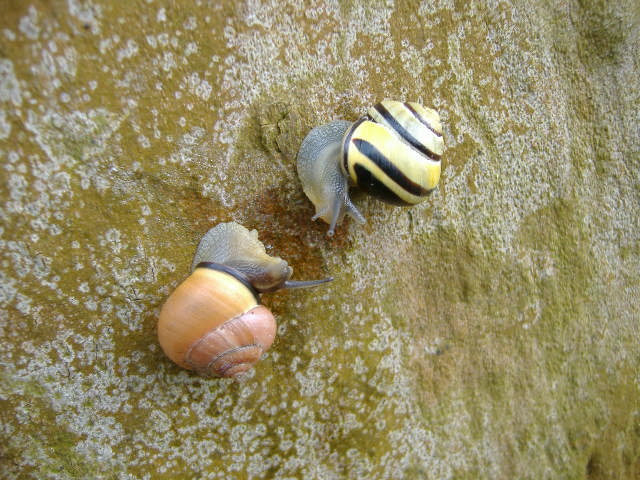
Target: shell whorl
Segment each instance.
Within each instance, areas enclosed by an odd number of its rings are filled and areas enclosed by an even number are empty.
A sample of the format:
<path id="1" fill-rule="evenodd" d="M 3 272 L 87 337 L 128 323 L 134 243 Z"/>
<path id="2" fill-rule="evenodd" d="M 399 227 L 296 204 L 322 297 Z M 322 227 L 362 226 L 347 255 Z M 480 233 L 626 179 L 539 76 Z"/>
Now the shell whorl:
<path id="1" fill-rule="evenodd" d="M 368 109 L 368 115 L 377 122 L 384 125 L 425 155 L 435 161 L 439 161 L 444 149 L 442 130 L 439 114 L 434 110 L 413 102 L 404 102 L 385 100 Z"/>
<path id="2" fill-rule="evenodd" d="M 176 363 L 184 368 L 195 369 L 187 360 L 187 354 L 196 342 L 229 320 L 242 315 L 254 308 L 258 303 L 254 294 L 244 283 L 228 273 L 207 268 L 196 268 L 176 289 L 167 299 L 161 310 L 158 322 L 158 338 L 163 351 Z"/>
<path id="3" fill-rule="evenodd" d="M 276 332 L 276 325 L 274 317 L 268 309 L 260 304 L 246 312 L 227 320 L 223 323 L 213 328 L 193 343 L 185 354 L 184 361 L 194 370 L 198 373 L 205 376 L 230 377 L 239 375 L 250 369 L 260 358 L 262 354 L 270 347 L 274 340 Z"/>
<path id="4" fill-rule="evenodd" d="M 345 134 L 341 150 L 341 169 L 360 188 L 388 203 L 399 205 L 412 205 L 421 202 L 436 186 L 439 180 L 441 171 L 440 158 L 443 152 L 443 144 L 441 126 L 438 114 L 434 110 L 423 107 L 419 104 L 385 100 L 369 109 L 369 115 L 355 122 Z"/>

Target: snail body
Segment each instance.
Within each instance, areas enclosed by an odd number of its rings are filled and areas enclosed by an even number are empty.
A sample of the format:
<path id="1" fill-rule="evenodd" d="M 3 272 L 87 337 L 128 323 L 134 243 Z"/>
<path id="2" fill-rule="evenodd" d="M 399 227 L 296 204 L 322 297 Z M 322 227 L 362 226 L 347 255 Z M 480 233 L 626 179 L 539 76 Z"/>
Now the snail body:
<path id="1" fill-rule="evenodd" d="M 160 345 L 167 356 L 181 367 L 195 371 L 204 376 L 235 377 L 244 373 L 252 367 L 272 344 L 275 338 L 277 326 L 273 314 L 260 303 L 260 294 L 284 288 L 298 288 L 314 286 L 332 280 L 328 279 L 304 282 L 291 281 L 292 269 L 284 260 L 268 255 L 255 230 L 249 231 L 237 223 L 230 222 L 218 225 L 207 232 L 200 242 L 196 252 L 189 277 L 179 285 L 166 301 L 161 310 L 158 321 L 158 336 Z"/>
<path id="2" fill-rule="evenodd" d="M 441 158 L 444 148 L 440 118 L 436 111 L 416 103 L 384 100 L 368 110 L 368 114 L 353 123 L 339 120 L 314 128 L 303 141 L 297 157 L 297 169 L 305 193 L 316 207 L 316 212 L 312 219 L 321 218 L 330 225 L 328 236 L 333 235 L 337 224 L 348 214 L 361 224 L 366 220 L 350 200 L 348 191 L 350 186 L 356 186 L 386 203 L 397 205 L 414 205 L 424 200 L 438 184 L 441 170 Z"/>

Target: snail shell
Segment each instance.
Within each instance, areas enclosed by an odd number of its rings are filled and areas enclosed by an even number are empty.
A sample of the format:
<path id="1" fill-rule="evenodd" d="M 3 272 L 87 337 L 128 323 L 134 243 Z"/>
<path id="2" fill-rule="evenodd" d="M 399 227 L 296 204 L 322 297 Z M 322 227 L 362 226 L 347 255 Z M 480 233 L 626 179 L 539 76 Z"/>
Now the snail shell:
<path id="1" fill-rule="evenodd" d="M 339 120 L 314 128 L 303 141 L 297 157 L 297 166 L 304 192 L 316 207 L 316 212 L 312 219 L 321 218 L 330 225 L 328 236 L 333 235 L 336 226 L 347 213 L 361 224 L 366 220 L 351 201 L 348 192 L 349 186 L 356 186 L 387 203 L 398 205 L 414 205 L 424 200 L 438 184 L 441 170 L 441 158 L 444 148 L 441 123 L 438 113 L 417 103 L 384 100 L 368 110 L 368 114 L 354 123 Z"/>
<path id="2" fill-rule="evenodd" d="M 276 322 L 271 312 L 260 304 L 260 294 L 284 288 L 297 288 L 314 286 L 331 280 L 331 278 L 316 281 L 300 282 L 289 281 L 293 269 L 283 259 L 268 255 L 255 230 L 249 231 L 237 223 L 222 223 L 207 232 L 200 242 L 193 261 L 191 274 L 168 298 L 161 310 L 158 322 L 158 336 L 160 345 L 167 356 L 181 367 L 195 371 L 203 376 L 234 377 L 242 374 L 252 367 L 272 344 L 276 334 Z"/>

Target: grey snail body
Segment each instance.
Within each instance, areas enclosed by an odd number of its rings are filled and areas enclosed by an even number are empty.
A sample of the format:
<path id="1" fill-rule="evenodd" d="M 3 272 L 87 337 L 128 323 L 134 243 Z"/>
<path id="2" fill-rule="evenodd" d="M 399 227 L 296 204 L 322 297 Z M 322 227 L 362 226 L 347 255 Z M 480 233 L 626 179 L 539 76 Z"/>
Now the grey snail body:
<path id="1" fill-rule="evenodd" d="M 384 100 L 368 110 L 368 114 L 353 123 L 339 120 L 314 128 L 303 141 L 297 156 L 297 170 L 305 193 L 315 206 L 316 212 L 312 220 L 320 218 L 330 225 L 328 235 L 332 236 L 338 223 L 348 214 L 361 224 L 365 222 L 364 217 L 353 204 L 349 196 L 349 186 L 356 186 L 385 202 L 396 205 L 414 205 L 424 200 L 438 184 L 444 147 L 440 118 L 436 111 L 416 103 Z"/>
<path id="2" fill-rule="evenodd" d="M 218 224 L 205 234 L 197 248 L 190 274 L 167 299 L 161 310 L 158 321 L 158 336 L 160 345 L 167 356 L 181 367 L 195 371 L 203 376 L 226 377 L 238 377 L 250 369 L 273 343 L 276 333 L 276 322 L 271 312 L 260 304 L 260 294 L 284 288 L 305 288 L 328 282 L 333 278 L 304 282 L 291 281 L 292 269 L 283 259 L 268 255 L 255 230 L 250 231 L 235 222 Z"/>

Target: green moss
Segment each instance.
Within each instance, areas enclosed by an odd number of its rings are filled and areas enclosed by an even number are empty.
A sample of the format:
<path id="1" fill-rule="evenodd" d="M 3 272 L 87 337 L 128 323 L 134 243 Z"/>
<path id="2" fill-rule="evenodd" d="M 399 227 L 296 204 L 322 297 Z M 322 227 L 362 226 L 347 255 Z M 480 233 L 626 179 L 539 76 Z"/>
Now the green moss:
<path id="1" fill-rule="evenodd" d="M 636 60 L 628 27 L 637 18 L 630 1 L 511 5 L 501 3 L 491 10 L 459 1 L 440 5 L 407 1 L 339 4 L 340 15 L 298 3 L 284 5 L 195 2 L 179 10 L 140 0 L 123 6 L 99 5 L 95 23 L 70 15 L 70 8 L 35 2 L 40 38 L 28 38 L 19 27 L 30 6 L 13 0 L 3 22 L 0 52 L 11 60 L 23 94 L 23 105 L 10 107 L 11 136 L 0 147 L 6 174 L 0 190 L 7 207 L 2 232 L 3 291 L 10 304 L 1 310 L 2 362 L 12 370 L 2 376 L 2 460 L 13 476 L 80 478 L 122 476 L 250 478 L 315 478 L 322 475 L 355 478 L 637 478 L 639 457 L 636 314 L 638 245 L 632 211 L 640 191 L 632 175 L 638 164 L 634 80 L 628 69 Z M 167 294 L 186 275 L 199 236 L 214 223 L 233 219 L 257 230 L 270 251 L 293 264 L 296 279 L 336 276 L 335 282 L 313 291 L 280 292 L 263 298 L 282 328 L 271 351 L 244 383 L 200 379 L 171 364 L 156 345 L 156 313 Z M 369 223 L 345 222 L 331 240 L 325 237 L 326 225 L 310 222 L 313 209 L 301 190 L 294 168 L 298 146 L 311 127 L 333 118 L 355 119 L 373 99 L 410 98 L 437 105 L 445 120 L 446 148 L 442 188 L 423 206 L 396 210 L 353 192 Z M 78 53 L 74 76 L 46 66 L 46 54 L 58 68 L 65 51 Z M 213 88 L 208 100 L 195 95 L 187 85 L 194 74 Z M 102 474 L 95 458 L 102 444 L 109 450 Z M 69 177 L 67 190 L 50 181 L 57 171 Z M 119 53 L 131 40 L 140 50 L 131 59 Z M 164 70 L 167 57 L 176 64 Z"/>
<path id="2" fill-rule="evenodd" d="M 14 423 L 18 430 L 9 435 L 5 435 L 1 457 L 3 461 L 5 475 L 15 475 L 20 478 L 61 478 L 118 478 L 117 468 L 105 465 L 78 451 L 77 447 L 83 436 L 73 433 L 57 419 L 57 413 L 47 399 L 47 392 L 40 383 L 34 381 L 22 382 L 3 376 L 3 387 L 11 386 L 11 390 L 22 394 L 9 394 L 4 397 L 2 413 L 0 417 L 4 426 Z M 13 411 L 20 411 L 26 421 L 16 423 L 6 417 Z M 28 459 L 28 467 L 23 464 L 24 459 Z"/>
<path id="3" fill-rule="evenodd" d="M 532 445 L 547 441 L 557 446 L 549 450 L 549 461 L 569 476 L 580 476 L 589 462 L 590 451 L 603 449 L 609 435 L 616 430 L 607 418 L 633 415 L 615 393 L 630 388 L 627 398 L 636 398 L 639 392 L 629 375 L 626 385 L 600 391 L 597 395 L 607 404 L 605 409 L 593 403 L 579 401 L 580 407 L 576 409 L 576 399 L 583 397 L 594 385 L 605 374 L 607 358 L 600 357 L 596 338 L 602 321 L 601 302 L 606 293 L 599 282 L 602 274 L 593 250 L 594 225 L 582 221 L 586 214 L 585 203 L 573 197 L 556 201 L 522 221 L 518 243 L 522 251 L 534 255 L 529 262 L 515 263 L 487 246 L 491 244 L 491 238 L 477 237 L 473 231 L 438 230 L 423 241 L 408 258 L 433 259 L 422 265 L 399 262 L 392 270 L 406 272 L 407 281 L 396 281 L 384 302 L 396 306 L 399 298 L 411 298 L 397 314 L 406 316 L 396 324 L 415 334 L 414 346 L 405 366 L 416 375 L 415 384 L 428 387 L 423 390 L 422 410 L 426 422 L 432 425 L 455 414 L 447 402 L 464 401 L 468 416 L 469 442 L 476 444 L 501 431 L 505 455 L 501 461 L 503 473 L 517 476 L 523 461 L 530 454 Z M 637 458 L 638 439 L 631 435 L 623 442 L 625 455 L 615 454 L 607 465 L 608 472 L 633 472 L 629 458 Z M 547 437 L 555 427 L 549 412 L 554 410 L 573 431 L 570 438 L 584 438 L 573 449 L 565 450 L 560 439 Z M 432 353 L 429 357 L 422 354 L 422 335 L 431 339 L 439 338 L 437 345 L 426 345 Z M 600 455 L 588 469 L 599 469 L 605 455 Z M 494 420 L 487 431 L 487 414 Z M 477 464 L 478 472 L 486 470 L 487 465 Z"/>

